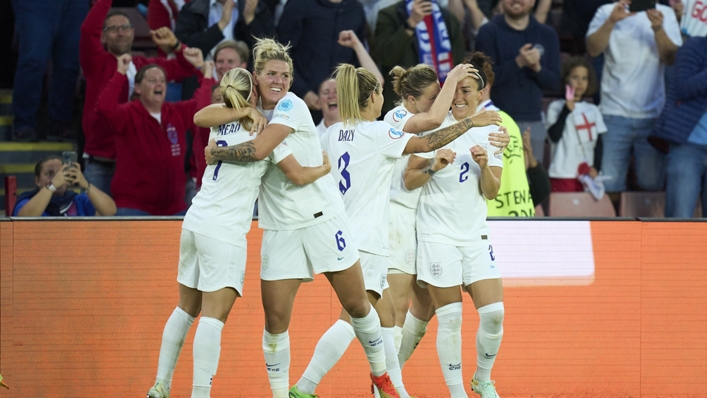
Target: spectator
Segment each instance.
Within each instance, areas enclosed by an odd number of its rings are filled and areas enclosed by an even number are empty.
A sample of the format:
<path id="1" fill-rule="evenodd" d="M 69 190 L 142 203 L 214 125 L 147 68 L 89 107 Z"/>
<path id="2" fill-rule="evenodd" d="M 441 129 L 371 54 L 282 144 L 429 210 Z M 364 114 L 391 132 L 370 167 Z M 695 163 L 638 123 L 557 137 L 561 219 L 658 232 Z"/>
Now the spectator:
<path id="1" fill-rule="evenodd" d="M 79 71 L 78 57 L 79 28 L 87 12 L 87 2 L 83 0 L 12 0 L 19 51 L 13 91 L 14 131 L 14 139 L 18 141 L 33 141 L 37 140 L 35 115 L 39 106 L 42 90 L 43 78 L 49 59 L 52 59 L 52 75 L 48 98 L 49 127 L 48 138 L 62 140 L 74 138 L 74 133 L 71 128 L 75 88 Z"/>
<path id="2" fill-rule="evenodd" d="M 135 91 L 139 99 L 122 105 L 119 101 L 122 89 L 127 81 L 131 59 L 130 54 L 124 54 L 118 60 L 117 70 L 101 94 L 97 103 L 97 110 L 102 115 L 116 135 L 117 160 L 115 174 L 111 187 L 118 209 L 116 215 L 123 216 L 165 215 L 183 215 L 187 208 L 185 197 L 186 175 L 184 169 L 184 160 L 186 148 L 186 130 L 194 128 L 193 117 L 196 111 L 197 100 L 174 102 L 165 102 L 166 86 L 166 72 L 156 64 L 145 65 L 135 76 Z M 212 66 L 208 64 L 201 87 L 197 92 L 196 97 L 211 95 L 211 86 L 217 83 L 211 77 Z M 201 57 L 200 49 L 185 49 L 186 57 Z"/>
<path id="3" fill-rule="evenodd" d="M 496 107 L 490 98 L 490 94 L 495 80 L 491 59 L 483 53 L 477 52 L 471 57 L 470 61 L 475 68 L 483 69 L 487 82 L 481 93 L 481 101 L 477 107 L 477 112 L 483 110 L 492 110 L 497 112 L 502 119 L 501 126 L 505 127 L 510 137 L 510 142 L 503 153 L 503 166 L 504 172 L 501 177 L 501 185 L 497 197 L 487 200 L 488 216 L 532 217 L 535 213 L 526 175 L 526 162 L 521 134 L 517 123 L 505 112 Z"/>
<path id="4" fill-rule="evenodd" d="M 691 37 L 677 53 L 674 69 L 674 78 L 668 90 L 667 101 L 656 129 L 654 135 L 669 142 L 670 146 L 667 158 L 667 179 L 665 216 L 670 217 L 689 218 L 693 216 L 698 197 L 701 197 L 703 217 L 707 216 L 707 86 L 707 37 Z"/>
<path id="5" fill-rule="evenodd" d="M 115 167 L 116 154 L 114 133 L 98 115 L 95 105 L 101 92 L 114 74 L 117 66 L 117 58 L 130 52 L 134 36 L 134 30 L 127 15 L 119 11 L 110 11 L 111 0 L 97 0 L 89 12 L 81 27 L 80 50 L 80 61 L 86 81 L 86 90 L 82 124 L 85 137 L 84 157 L 87 157 L 85 173 L 88 179 L 102 191 L 110 195 L 110 187 Z M 177 59 L 169 60 L 162 58 L 149 59 L 139 56 L 132 57 L 132 61 L 127 74 L 128 79 L 121 89 L 117 102 L 125 103 L 133 93 L 135 72 L 147 64 L 159 64 L 166 72 L 168 80 L 180 80 L 197 72 L 194 68 L 202 64 L 193 65 L 183 55 L 182 46 L 170 30 L 163 28 L 153 34 L 153 40 L 159 45 L 169 49 L 173 48 Z"/>
<path id="6" fill-rule="evenodd" d="M 304 100 L 310 110 L 321 111 L 318 101 L 318 85 L 331 75 L 337 65 L 341 63 L 357 63 L 355 49 L 342 45 L 339 39 L 340 32 L 351 30 L 358 37 L 365 37 L 366 20 L 362 5 L 356 0 L 288 0 L 277 28 L 278 40 L 284 44 L 288 44 L 292 47 L 291 52 L 294 63 L 294 78 L 291 89 L 293 93 Z"/>
<path id="7" fill-rule="evenodd" d="M 538 159 L 543 159 L 545 141 L 547 133 L 542 118 L 542 101 L 543 91 L 554 91 L 558 89 L 560 64 L 559 53 L 559 40 L 557 34 L 552 27 L 539 23 L 531 13 L 535 0 L 502 0 L 503 14 L 495 17 L 488 23 L 480 28 L 476 43 L 476 49 L 490 56 L 494 64 L 493 68 L 496 78 L 491 97 L 495 105 L 507 112 L 518 124 L 520 130 L 531 129 L 531 140 L 534 153 Z"/>
<path id="8" fill-rule="evenodd" d="M 439 6 L 436 0 L 429 1 L 423 0 L 406 0 L 380 10 L 375 33 L 375 39 L 383 74 L 385 77 L 383 115 L 395 107 L 396 98 L 390 73 L 393 67 L 400 66 L 406 69 L 420 63 L 427 64 L 434 67 L 441 81 L 444 81 L 447 74 L 454 65 L 462 63 L 465 55 L 465 49 L 459 22 L 448 10 Z M 434 37 L 436 54 L 426 51 L 419 51 L 427 46 L 424 37 Z M 433 26 L 432 32 L 427 32 L 427 26 Z M 433 20 L 441 23 L 432 23 Z"/>
<path id="9" fill-rule="evenodd" d="M 697 0 L 676 0 L 674 6 L 679 21 L 681 25 L 682 33 L 687 36 L 692 37 L 703 37 L 707 36 L 707 4 L 705 1 Z M 671 0 L 671 5 L 674 2 Z"/>
<path id="10" fill-rule="evenodd" d="M 242 68 L 247 69 L 250 52 L 248 45 L 243 41 L 225 40 L 215 48 L 213 57 L 216 70 L 215 78 L 219 82 L 225 73 L 234 68 Z"/>
<path id="11" fill-rule="evenodd" d="M 602 137 L 607 130 L 600 111 L 596 105 L 581 100 L 586 96 L 590 96 L 596 91 L 596 77 L 593 69 L 587 60 L 581 56 L 574 56 L 566 61 L 563 65 L 561 74 L 562 80 L 566 86 L 566 98 L 562 100 L 556 100 L 549 104 L 547 122 L 550 126 L 548 132 L 552 144 L 552 158 L 549 169 L 549 174 L 553 192 L 580 192 L 585 191 L 582 182 L 578 179 L 580 175 L 588 175 L 592 178 L 597 177 L 601 168 L 602 155 L 603 151 Z"/>
<path id="12" fill-rule="evenodd" d="M 329 126 L 341 121 L 339 112 L 335 78 L 328 77 L 319 85 L 318 92 L 318 105 L 322 112 L 323 118 L 317 126 L 317 131 L 320 137 Z M 353 31 L 349 30 L 340 32 L 338 43 L 345 47 L 351 48 L 355 51 L 358 61 L 362 67 L 373 73 L 382 85 L 384 80 L 377 66 L 364 46 Z"/>
<path id="13" fill-rule="evenodd" d="M 39 161 L 35 166 L 34 172 L 37 189 L 20 195 L 13 210 L 13 216 L 27 216 L 31 217 L 48 216 L 113 216 L 116 211 L 116 204 L 109 196 L 88 182 L 82 172 L 78 163 L 74 163 L 70 166 L 62 163 L 62 159 L 58 156 L 47 156 Z M 71 186 L 79 186 L 83 191 L 80 195 L 67 188 Z"/>
<path id="14" fill-rule="evenodd" d="M 603 138 L 602 174 L 613 178 L 603 184 L 615 203 L 619 197 L 618 193 L 626 189 L 626 178 L 632 149 L 635 162 L 638 186 L 642 189 L 652 191 L 662 190 L 664 186 L 664 155 L 648 143 L 647 139 L 665 103 L 664 65 L 672 64 L 678 47 L 682 42 L 675 14 L 671 8 L 660 4 L 647 12 L 631 13 L 627 11 L 628 0 L 600 6 L 591 22 L 587 34 L 587 51 L 592 57 L 604 53 L 605 61 L 601 84 L 601 101 L 600 108 L 608 132 Z"/>
<path id="15" fill-rule="evenodd" d="M 266 4 L 258 0 L 239 0 L 236 5 L 233 0 L 191 0 L 180 11 L 175 30 L 177 37 L 190 47 L 200 48 L 206 59 L 213 59 L 212 51 L 220 43 L 225 40 L 245 41 L 249 48 L 253 47 L 256 37 L 271 37 L 275 31 L 272 15 Z"/>
<path id="16" fill-rule="evenodd" d="M 176 22 L 178 14 L 181 9 L 189 0 L 149 0 L 147 18 L 147 24 L 151 30 L 156 30 L 162 27 L 166 27 L 173 31 L 176 29 Z"/>

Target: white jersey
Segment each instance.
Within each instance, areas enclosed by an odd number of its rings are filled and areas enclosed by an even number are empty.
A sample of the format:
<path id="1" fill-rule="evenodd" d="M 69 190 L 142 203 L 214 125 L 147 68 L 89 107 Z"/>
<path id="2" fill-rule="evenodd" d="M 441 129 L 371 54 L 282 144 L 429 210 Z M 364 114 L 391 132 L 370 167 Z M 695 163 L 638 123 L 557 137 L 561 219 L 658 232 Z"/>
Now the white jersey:
<path id="1" fill-rule="evenodd" d="M 396 160 L 400 159 L 408 142 L 414 135 L 404 133 L 381 121 L 362 121 L 353 125 L 341 123 L 333 124 L 321 141 L 332 162 L 331 174 L 334 178 L 338 190 L 345 204 L 347 214 L 360 251 L 387 256 L 389 251 L 389 208 L 391 180 Z"/>
<path id="2" fill-rule="evenodd" d="M 578 177 L 578 166 L 585 161 L 591 167 L 594 163 L 594 152 L 599 134 L 605 133 L 607 129 L 600 111 L 596 105 L 585 102 L 577 102 L 572 112 L 567 117 L 561 140 L 551 145 L 552 156 L 548 172 L 549 177 L 569 179 Z M 550 127 L 556 122 L 565 104 L 566 100 L 556 100 L 549 105 L 547 115 L 547 123 Z"/>
<path id="3" fill-rule="evenodd" d="M 250 229 L 255 199 L 257 198 L 261 179 L 270 164 L 276 164 L 291 154 L 287 146 L 279 144 L 267 159 L 255 162 L 219 163 L 205 167 L 201 189 L 194 198 L 183 222 L 184 229 L 241 247 L 246 248 L 246 235 Z M 237 122 L 212 128 L 208 139 L 216 139 L 219 146 L 232 146 L 255 138 Z"/>
<path id="4" fill-rule="evenodd" d="M 326 175 L 312 183 L 302 186 L 297 186 L 290 181 L 279 168 L 270 167 L 263 177 L 259 199 L 259 228 L 274 230 L 287 230 L 298 229 L 317 224 L 332 218 L 345 210 L 341 199 L 332 188 L 334 183 L 332 175 Z M 317 131 L 305 102 L 292 93 L 288 93 L 280 100 L 269 118 L 271 124 L 280 124 L 293 129 L 285 141 L 297 161 L 304 167 L 315 167 L 323 164 L 322 151 Z"/>
<path id="5" fill-rule="evenodd" d="M 489 233 L 486 221 L 487 205 L 480 188 L 480 167 L 471 157 L 470 148 L 476 145 L 484 146 L 489 151 L 493 151 L 494 147 L 489 145 L 488 134 L 499 130 L 495 125 L 486 127 L 473 128 L 441 149 L 450 149 L 456 153 L 455 161 L 439 171 L 423 186 L 417 213 L 417 233 L 418 241 L 432 242 L 458 246 L 467 246 L 478 240 L 480 235 Z M 489 153 L 489 162 L 490 167 L 503 167 L 502 157 Z M 450 111 L 439 129 L 447 127 L 457 123 Z M 433 159 L 436 151 L 417 155 L 424 158 Z"/>
<path id="6" fill-rule="evenodd" d="M 682 0 L 684 7 L 684 13 L 681 19 L 680 26 L 683 34 L 692 37 L 703 37 L 707 36 L 707 3 L 703 0 Z"/>
<path id="7" fill-rule="evenodd" d="M 390 198 L 391 202 L 413 209 L 417 208 L 421 191 L 421 188 L 415 189 L 411 191 L 406 188 L 404 184 L 404 174 L 408 164 L 409 155 L 405 155 L 396 162 L 393 174 L 390 192 Z M 398 130 L 404 131 L 404 127 L 408 120 L 415 115 L 410 112 L 403 106 L 399 105 L 391 110 L 385 115 L 384 120 Z"/>

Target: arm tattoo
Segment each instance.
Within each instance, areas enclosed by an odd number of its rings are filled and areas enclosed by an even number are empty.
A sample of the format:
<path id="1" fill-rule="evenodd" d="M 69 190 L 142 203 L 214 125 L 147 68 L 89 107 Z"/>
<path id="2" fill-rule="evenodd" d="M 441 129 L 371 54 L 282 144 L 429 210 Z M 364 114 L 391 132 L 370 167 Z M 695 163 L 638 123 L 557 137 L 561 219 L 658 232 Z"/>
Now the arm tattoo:
<path id="1" fill-rule="evenodd" d="M 258 161 L 255 157 L 256 148 L 252 141 L 247 141 L 234 146 L 220 147 L 215 147 L 211 148 L 211 155 L 217 160 L 229 162 L 237 161 L 242 162 Z"/>
<path id="2" fill-rule="evenodd" d="M 473 121 L 469 118 L 464 119 L 464 120 L 453 125 L 437 131 L 422 138 L 427 139 L 427 144 L 429 148 L 427 151 L 435 150 L 441 148 L 460 136 L 473 127 Z"/>

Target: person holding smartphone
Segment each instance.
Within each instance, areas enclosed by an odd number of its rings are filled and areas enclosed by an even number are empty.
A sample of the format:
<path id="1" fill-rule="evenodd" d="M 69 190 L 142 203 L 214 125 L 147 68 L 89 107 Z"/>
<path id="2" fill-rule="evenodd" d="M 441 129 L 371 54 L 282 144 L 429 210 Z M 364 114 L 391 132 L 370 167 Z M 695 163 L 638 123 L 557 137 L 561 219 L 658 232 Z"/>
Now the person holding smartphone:
<path id="1" fill-rule="evenodd" d="M 52 155 L 41 159 L 35 166 L 34 172 L 37 189 L 20 195 L 13 210 L 13 216 L 26 217 L 69 216 L 113 216 L 116 212 L 116 204 L 108 195 L 88 182 L 82 172 L 77 162 L 67 163 L 62 163 L 62 157 Z M 84 191 L 78 194 L 73 190 L 67 188 L 79 186 Z"/>
<path id="2" fill-rule="evenodd" d="M 601 112 L 608 131 L 603 138 L 604 151 L 601 166 L 602 173 L 613 178 L 605 182 L 605 188 L 614 201 L 618 201 L 620 192 L 626 190 L 626 179 L 632 151 L 634 156 L 638 188 L 648 191 L 659 191 L 664 188 L 665 174 L 665 156 L 648 142 L 648 137 L 654 129 L 656 120 L 665 104 L 665 65 L 673 64 L 678 48 L 683 43 L 675 14 L 670 7 L 659 4 L 644 11 L 636 11 L 646 8 L 643 1 L 620 0 L 600 7 L 595 14 L 587 32 L 586 45 L 588 55 L 597 56 L 604 53 L 605 61 L 601 83 Z"/>

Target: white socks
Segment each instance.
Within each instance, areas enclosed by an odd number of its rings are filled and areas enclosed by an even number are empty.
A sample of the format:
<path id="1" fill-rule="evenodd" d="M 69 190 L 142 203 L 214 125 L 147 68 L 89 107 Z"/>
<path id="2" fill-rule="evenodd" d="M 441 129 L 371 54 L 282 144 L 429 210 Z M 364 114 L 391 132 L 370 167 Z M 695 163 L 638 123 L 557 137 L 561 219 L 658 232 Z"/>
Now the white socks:
<path id="1" fill-rule="evenodd" d="M 280 334 L 272 334 L 264 330 L 263 334 L 262 343 L 268 377 L 274 398 L 286 398 L 289 394 L 289 378 L 290 356 L 290 348 L 289 335 L 287 331 Z"/>
<path id="2" fill-rule="evenodd" d="M 162 342 L 159 356 L 156 383 L 162 383 L 168 391 L 171 387 L 171 383 L 175 367 L 187 333 L 195 318 L 191 316 L 180 308 L 176 307 L 165 325 L 162 338 Z"/>
<path id="3" fill-rule="evenodd" d="M 314 394 L 316 388 L 328 371 L 332 369 L 339 359 L 343 356 L 351 342 L 356 337 L 353 327 L 343 320 L 337 320 L 322 336 L 317 344 L 312 358 L 297 385 L 298 390 L 302 393 L 307 394 Z"/>
<path id="4" fill-rule="evenodd" d="M 387 371 L 391 381 L 398 392 L 401 398 L 409 398 L 409 394 L 405 390 L 402 378 L 402 372 L 398 360 L 397 351 L 395 345 L 395 337 L 394 328 L 381 327 L 384 348 L 386 357 L 386 363 Z"/>
<path id="5" fill-rule="evenodd" d="M 402 330 L 402 334 L 401 345 L 398 351 L 398 358 L 401 370 L 403 368 L 405 363 L 410 357 L 422 338 L 426 332 L 426 328 L 428 323 L 417 318 L 408 311 Z"/>
<path id="6" fill-rule="evenodd" d="M 375 309 L 371 306 L 368 314 L 361 318 L 357 318 L 351 317 L 352 325 L 356 335 L 362 345 L 367 357 L 370 367 L 371 373 L 377 377 L 382 376 L 386 371 L 386 361 L 381 332 L 380 320 Z"/>
<path id="7" fill-rule="evenodd" d="M 193 376 L 193 381 L 192 398 L 209 398 L 213 378 L 216 373 L 219 361 L 221 348 L 220 343 L 222 330 L 225 324 L 218 319 L 201 316 L 194 339 L 193 348 L 194 371 Z"/>
<path id="8" fill-rule="evenodd" d="M 480 324 L 477 333 L 476 343 L 477 353 L 477 364 L 476 379 L 479 381 L 485 381 L 490 380 L 490 373 L 500 346 L 503 334 L 503 329 L 504 307 L 503 302 L 497 302 L 479 308 Z"/>
<path id="9" fill-rule="evenodd" d="M 462 337 L 461 333 L 462 317 L 462 302 L 456 302 L 444 306 L 436 310 L 438 320 L 437 351 L 444 378 L 449 389 L 452 398 L 463 397 L 467 397 L 463 387 L 462 364 Z"/>
<path id="10" fill-rule="evenodd" d="M 402 342 L 402 327 L 398 327 L 397 325 L 393 327 L 393 329 L 395 340 L 396 353 L 399 353 Z"/>

